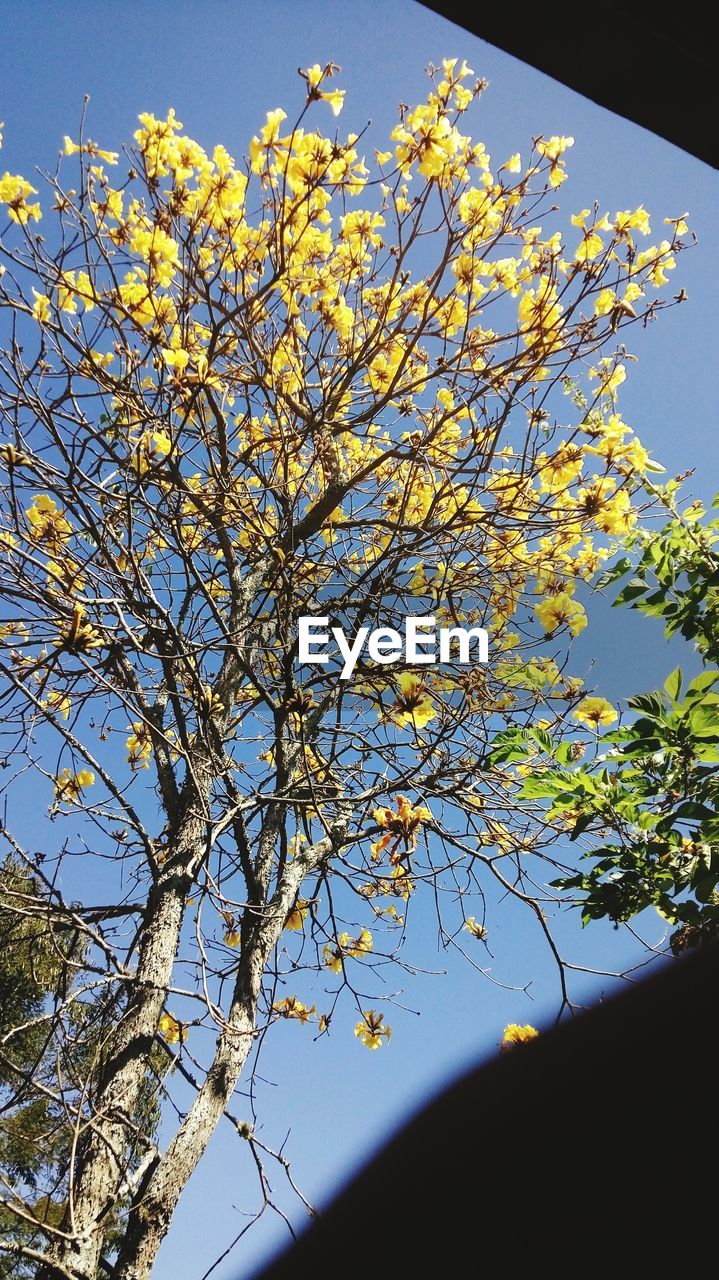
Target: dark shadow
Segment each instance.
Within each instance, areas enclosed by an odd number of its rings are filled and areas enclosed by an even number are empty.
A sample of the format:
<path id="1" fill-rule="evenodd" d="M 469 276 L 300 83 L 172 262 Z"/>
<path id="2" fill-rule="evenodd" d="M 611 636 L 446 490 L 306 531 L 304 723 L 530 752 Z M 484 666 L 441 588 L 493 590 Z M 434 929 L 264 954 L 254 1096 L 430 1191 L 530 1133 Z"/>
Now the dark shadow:
<path id="1" fill-rule="evenodd" d="M 440 1277 L 474 1277 L 492 1267 L 513 1278 L 546 1268 L 549 1274 L 583 1277 L 602 1267 L 608 1273 L 665 1276 L 710 1274 L 716 1194 L 717 1090 L 716 1006 L 719 949 L 714 945 L 662 966 L 654 975 L 605 1003 L 474 1070 L 415 1117 L 359 1175 L 295 1245 L 261 1273 L 262 1280 L 292 1280 L 356 1275 L 393 1278 L 430 1271 Z M 709 1250 L 705 1267 L 696 1261 L 705 1246 Z M 423 1262 L 410 1262 L 418 1246 Z"/>
<path id="2" fill-rule="evenodd" d="M 608 109 L 656 133 L 714 167 L 719 167 L 719 148 L 715 92 L 712 88 L 717 53 L 716 20 L 710 8 L 699 18 L 698 11 L 660 15 L 659 9 L 615 4 L 607 7 L 551 6 L 545 9 L 517 11 L 501 6 L 475 5 L 419 0 L 429 8 L 509 54 L 529 64 Z"/>

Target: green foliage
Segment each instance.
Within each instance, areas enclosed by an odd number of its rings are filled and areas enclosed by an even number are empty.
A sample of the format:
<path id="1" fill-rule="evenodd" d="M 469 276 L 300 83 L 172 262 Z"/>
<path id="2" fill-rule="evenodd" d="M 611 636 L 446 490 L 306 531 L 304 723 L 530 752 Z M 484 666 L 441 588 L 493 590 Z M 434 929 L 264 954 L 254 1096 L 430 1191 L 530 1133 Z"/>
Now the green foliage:
<path id="1" fill-rule="evenodd" d="M 52 1057 L 53 1029 L 52 1006 L 61 1001 L 69 979 L 72 959 L 78 957 L 78 940 L 74 929 L 51 929 L 42 915 L 42 902 L 37 881 L 11 856 L 0 867 L 0 1163 L 6 1187 L 24 1192 L 39 1220 L 59 1223 L 63 1207 L 54 1200 L 51 1191 L 59 1171 L 67 1164 L 69 1140 L 61 1105 L 55 1102 Z M 8 1241 L 31 1241 L 33 1229 L 0 1206 L 0 1231 Z M 24 1275 L 18 1260 L 3 1255 L 0 1261 L 0 1277 Z"/>
<path id="2" fill-rule="evenodd" d="M 703 521 L 705 513 L 698 503 L 681 513 L 674 500 L 673 485 L 658 493 L 671 511 L 671 520 L 657 533 L 640 535 L 629 548 L 635 555 L 623 556 L 599 581 L 602 589 L 631 575 L 613 604 L 632 607 L 663 622 L 667 637 L 679 633 L 692 643 L 702 658 L 703 672 L 688 684 L 679 667 L 668 676 L 662 688 L 627 700 L 633 721 L 600 737 L 593 761 L 568 767 L 533 770 L 524 785 L 525 796 L 549 801 L 549 818 L 564 820 L 571 829 L 571 838 L 592 837 L 592 846 L 581 861 L 592 865 L 554 883 L 580 896 L 584 922 L 604 918 L 620 924 L 652 905 L 676 927 L 670 942 L 675 953 L 719 934 L 719 669 L 719 561 L 714 549 L 719 538 L 719 520 Z"/>
<path id="3" fill-rule="evenodd" d="M 615 608 L 627 605 L 663 622 L 668 637 L 678 633 L 693 643 L 706 662 L 716 662 L 719 643 L 719 562 L 713 550 L 719 538 L 719 519 L 701 523 L 705 512 L 700 504 L 694 503 L 681 514 L 673 501 L 672 484 L 660 491 L 652 486 L 653 492 L 661 495 L 670 507 L 672 518 L 658 534 L 644 530 L 629 542 L 640 550 L 637 564 L 628 556 L 623 556 L 597 582 L 602 589 L 632 574 L 613 603 Z M 712 505 L 719 505 L 719 494 Z"/>
<path id="4" fill-rule="evenodd" d="M 92 1099 L 87 1096 L 86 1082 L 101 1063 L 108 1027 L 121 1011 L 117 995 L 97 994 L 88 989 L 86 948 L 78 927 L 59 918 L 40 882 L 12 855 L 0 864 L 0 1166 L 4 1198 L 14 1204 L 14 1196 L 21 1196 L 26 1210 L 39 1222 L 61 1227 L 65 1210 L 65 1176 L 72 1153 L 75 1131 L 73 1120 Z M 0 1202 L 0 1237 L 6 1241 L 41 1247 L 44 1238 L 30 1220 L 17 1216 Z M 145 1133 L 152 1136 L 159 1118 L 156 1095 L 156 1075 L 149 1075 L 138 1112 Z M 0 1280 L 15 1280 L 33 1273 L 33 1266 L 11 1255 L 0 1254 Z M 158 1047 L 155 1068 L 165 1069 L 165 1055 Z M 115 1225 L 111 1220 L 105 1237 L 111 1251 Z M 84 971 L 85 984 L 81 995 L 76 975 Z"/>

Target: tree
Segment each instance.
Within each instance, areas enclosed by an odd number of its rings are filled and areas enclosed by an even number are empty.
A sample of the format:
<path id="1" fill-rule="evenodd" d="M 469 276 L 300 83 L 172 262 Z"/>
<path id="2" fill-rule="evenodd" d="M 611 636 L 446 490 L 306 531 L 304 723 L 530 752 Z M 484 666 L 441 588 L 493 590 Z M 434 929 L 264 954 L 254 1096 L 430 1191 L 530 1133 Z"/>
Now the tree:
<path id="1" fill-rule="evenodd" d="M 9 858 L 0 870 L 0 928 L 3 944 L 0 960 L 0 1034 L 4 1048 L 0 1057 L 0 1083 L 4 1104 L 0 1120 L 0 1159 L 2 1166 L 24 1190 L 32 1205 L 32 1218 L 59 1224 L 63 1208 L 41 1188 L 61 1184 L 68 1157 L 68 1130 L 59 1113 L 53 1093 L 53 1074 L 48 1050 L 51 1040 L 47 1033 L 51 1017 L 44 1011 L 48 996 L 57 989 L 75 951 L 76 934 L 70 929 L 55 929 L 56 921 L 47 922 L 39 910 L 37 884 L 21 865 Z M 16 1212 L 0 1206 L 0 1227 L 6 1239 L 32 1247 L 38 1233 L 29 1218 L 22 1215 L 22 1198 L 15 1205 Z M 0 1276 L 19 1274 L 7 1255 L 0 1260 Z"/>
<path id="2" fill-rule="evenodd" d="M 0 1202 L 0 1227 L 7 1246 L 18 1246 L 0 1257 L 0 1276 L 9 1278 L 33 1273 L 27 1268 L 42 1237 L 42 1226 L 60 1227 L 67 1209 L 65 1190 L 77 1129 L 67 1122 L 66 1102 L 98 1075 L 108 1035 L 121 1015 L 124 993 L 113 983 L 99 991 L 86 983 L 83 990 L 74 979 L 76 973 L 87 968 L 85 931 L 74 918 L 74 910 L 61 911 L 38 876 L 29 873 L 21 860 L 11 855 L 0 869 L 0 933 L 3 943 L 0 953 L 0 1049 L 0 1166 L 12 1181 L 10 1202 Z M 133 1120 L 149 1142 L 154 1138 L 158 1117 L 156 1079 L 166 1064 L 158 1047 L 149 1062 Z M 105 1225 L 104 1240 L 111 1249 L 118 1223 L 114 1211 Z"/>
<path id="3" fill-rule="evenodd" d="M 669 942 L 675 954 L 719 936 L 719 691 L 719 559 L 715 548 L 719 539 L 719 520 L 703 521 L 704 511 L 699 501 L 680 508 L 675 481 L 661 489 L 651 486 L 670 514 L 661 531 L 637 530 L 630 540 L 631 555 L 621 557 L 597 584 L 605 588 L 633 573 L 614 602 L 663 620 L 667 637 L 678 633 L 693 643 L 704 668 L 689 682 L 678 666 L 666 679 L 662 688 L 628 699 L 628 708 L 637 714 L 630 723 L 602 735 L 589 762 L 530 780 L 525 789 L 533 796 L 552 800 L 552 816 L 570 820 L 573 840 L 585 834 L 591 845 L 584 855 L 592 867 L 562 878 L 557 886 L 579 895 L 584 921 L 607 918 L 619 925 L 652 906 L 675 928 Z"/>
<path id="4" fill-rule="evenodd" d="M 310 111 L 341 111 L 344 92 L 329 88 L 334 66 L 305 71 L 306 101 L 294 125 L 272 110 L 241 166 L 219 145 L 209 156 L 175 119 L 142 115 L 123 181 L 109 180 L 120 157 L 81 134 L 43 184 L 51 205 L 20 175 L 4 174 L 1 304 L 8 334 L 0 359 L 4 597 L 2 680 L 8 762 L 6 840 L 28 873 L 42 878 L 47 928 L 71 921 L 83 953 L 68 987 L 119 1011 L 81 1082 L 58 1055 L 56 1090 L 74 1135 L 61 1224 L 38 1223 L 37 1275 L 91 1280 L 102 1265 L 124 1280 L 147 1277 L 180 1195 L 223 1114 L 262 1161 L 262 1146 L 231 1105 L 243 1069 L 251 1077 L 268 1027 L 282 1017 L 328 1031 L 348 1002 L 358 1039 L 373 1050 L 388 1044 L 387 1008 L 365 994 L 374 964 L 397 962 L 416 895 L 433 894 L 444 945 L 483 944 L 494 895 L 513 895 L 532 912 L 554 950 L 566 1003 L 566 974 L 535 885 L 555 859 L 543 805 L 522 799 L 513 753 L 517 733 L 538 752 L 571 751 L 582 681 L 565 674 L 565 641 L 587 623 L 577 592 L 640 515 L 633 500 L 649 458 L 616 411 L 616 391 L 626 376 L 617 334 L 636 319 L 652 320 L 687 227 L 671 219 L 666 239 L 639 249 L 651 230 L 646 210 L 580 213 L 566 236 L 539 223 L 564 179 L 569 137 L 535 138 L 525 167 L 517 154 L 498 166 L 460 128 L 485 86 L 455 60 L 432 72 L 427 102 L 401 112 L 388 150 L 375 152 L 370 174 L 358 135 L 328 137 L 307 126 Z M 399 656 L 396 630 L 407 614 L 490 634 L 490 664 L 464 663 L 457 645 L 436 669 L 421 647 Z M 327 618 L 341 638 L 384 629 L 344 679 L 337 661 L 298 663 L 299 618 Z M 169 1061 L 153 1087 L 162 1100 L 178 1078 L 195 1093 L 162 1153 L 136 1116 L 159 1047 Z M 28 782 L 50 802 L 42 861 L 20 809 Z M 313 979 L 331 986 L 322 1013 L 305 993 Z M 63 1002 L 47 1021 L 48 1034 L 63 1044 Z M 573 376 L 589 389 L 583 407 L 570 395 Z"/>

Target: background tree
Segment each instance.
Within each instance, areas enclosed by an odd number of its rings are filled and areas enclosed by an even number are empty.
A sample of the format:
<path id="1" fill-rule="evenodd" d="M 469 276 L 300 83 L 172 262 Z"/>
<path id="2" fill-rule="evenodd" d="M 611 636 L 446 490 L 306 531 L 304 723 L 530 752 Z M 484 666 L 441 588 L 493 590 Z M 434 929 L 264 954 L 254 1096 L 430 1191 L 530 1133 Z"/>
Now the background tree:
<path id="1" fill-rule="evenodd" d="M 86 911 L 81 926 L 72 906 L 64 912 L 40 877 L 29 873 L 23 860 L 11 855 L 0 869 L 0 1060 L 0 1166 L 11 1181 L 11 1200 L 0 1202 L 0 1226 L 7 1251 L 0 1258 L 0 1277 L 32 1275 L 38 1252 L 44 1241 L 43 1226 L 60 1228 L 67 1210 L 67 1183 L 76 1129 L 68 1121 L 66 1106 L 72 1098 L 76 1107 L 82 1088 L 90 1088 L 99 1075 L 107 1038 L 122 1014 L 123 990 L 113 982 L 100 991 L 95 981 L 86 982 L 86 939 L 91 917 Z M 165 1055 L 158 1045 L 148 1063 L 144 1088 L 140 1092 L 133 1122 L 151 1141 L 159 1119 L 157 1077 L 167 1066 Z M 104 1227 L 105 1250 L 112 1249 L 118 1224 L 114 1211 Z M 104 908 L 103 919 L 112 918 L 112 908 Z M 75 978 L 85 969 L 84 981 Z"/>
<path id="2" fill-rule="evenodd" d="M 48 1051 L 52 1043 L 50 1001 L 73 958 L 77 959 L 73 929 L 56 928 L 57 920 L 47 921 L 41 912 L 36 883 L 23 866 L 9 858 L 0 871 L 0 927 L 3 943 L 0 959 L 0 1035 L 4 1049 L 0 1058 L 0 1085 L 6 1105 L 0 1114 L 0 1159 L 3 1167 L 23 1190 L 32 1212 L 24 1217 L 22 1199 L 11 1209 L 0 1205 L 0 1226 L 5 1240 L 32 1248 L 40 1235 L 32 1220 L 60 1225 L 63 1207 L 41 1188 L 61 1185 L 67 1168 L 69 1131 L 53 1094 L 53 1071 Z M 0 1262 L 0 1275 L 24 1274 L 25 1269 L 5 1254 Z"/>
<path id="3" fill-rule="evenodd" d="M 661 531 L 637 530 L 629 541 L 631 554 L 620 558 L 596 585 L 606 588 L 632 573 L 614 603 L 663 620 L 667 636 L 682 634 L 701 656 L 702 670 L 690 681 L 678 666 L 659 689 L 629 698 L 627 707 L 636 714 L 630 723 L 600 736 L 591 760 L 571 769 L 550 770 L 525 784 L 525 795 L 551 799 L 551 816 L 570 821 L 573 840 L 583 835 L 592 842 L 584 855 L 592 867 L 562 878 L 557 886 L 579 894 L 584 921 L 607 918 L 617 924 L 628 921 L 652 905 L 675 927 L 669 942 L 675 954 L 719 935 L 719 818 L 716 811 L 719 794 L 719 597 L 719 519 L 703 520 L 705 513 L 699 501 L 682 507 L 677 499 L 677 481 L 660 490 L 652 486 L 671 516 Z"/>
<path id="4" fill-rule="evenodd" d="M 585 690 L 566 671 L 566 639 L 587 624 L 576 590 L 633 526 L 647 454 L 617 414 L 616 393 L 626 374 L 616 334 L 636 318 L 652 319 L 687 226 L 677 218 L 653 245 L 647 211 L 581 211 L 566 236 L 539 223 L 564 179 L 569 137 L 535 138 L 525 165 L 518 154 L 497 165 L 460 127 L 484 87 L 464 64 L 451 60 L 432 72 L 427 102 L 401 112 L 388 149 L 375 152 L 370 172 L 361 139 L 307 130 L 309 110 L 340 112 L 344 92 L 330 88 L 334 66 L 304 71 L 306 101 L 294 125 L 272 110 L 241 166 L 219 145 L 210 157 L 175 120 L 142 115 L 124 179 L 109 180 L 120 158 L 80 133 L 39 195 L 23 176 L 4 174 L 1 303 L 7 337 L 0 358 L 4 583 L 2 693 L 7 772 L 4 835 L 21 867 L 42 879 L 46 927 L 72 926 L 82 951 L 63 999 L 45 1001 L 45 1026 L 54 1048 L 53 1087 L 71 1134 L 60 1223 L 39 1220 L 31 1195 L 23 1204 L 44 1245 L 10 1245 L 45 1277 L 147 1277 L 182 1190 L 223 1114 L 250 1144 L 262 1176 L 262 1147 L 231 1104 L 243 1068 L 250 1080 L 267 1030 L 281 1016 L 328 1032 L 341 998 L 369 1049 L 387 1046 L 386 1005 L 366 992 L 375 966 L 397 963 L 417 895 L 432 894 L 444 944 L 482 946 L 495 896 L 510 894 L 528 906 L 556 956 L 564 1006 L 569 999 L 565 967 L 545 919 L 543 879 L 556 841 L 543 804 L 522 796 L 515 735 L 531 739 L 533 753 L 570 753 Z M 360 627 L 396 627 L 407 612 L 490 630 L 491 665 L 405 663 L 377 650 L 342 681 L 338 665 L 299 667 L 297 618 L 326 616 L 352 637 Z M 117 1014 L 79 1082 L 67 1063 L 67 1011 L 80 994 Z M 170 1104 L 177 1079 L 194 1092 L 161 1152 L 137 1112 L 149 1085 Z M 41 856 L 22 809 L 42 796 L 51 808 Z M 325 981 L 322 1011 L 305 994 L 314 973 Z M 24 1191 L 10 1169 L 8 1208 Z M 152 1084 L 159 1047 L 169 1064 Z"/>

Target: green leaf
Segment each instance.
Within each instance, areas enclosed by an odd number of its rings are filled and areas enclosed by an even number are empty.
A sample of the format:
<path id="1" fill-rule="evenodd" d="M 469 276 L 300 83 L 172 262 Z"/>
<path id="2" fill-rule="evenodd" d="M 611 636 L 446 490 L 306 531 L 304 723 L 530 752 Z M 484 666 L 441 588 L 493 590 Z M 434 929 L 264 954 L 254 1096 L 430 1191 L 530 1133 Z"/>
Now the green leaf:
<path id="1" fill-rule="evenodd" d="M 543 749 L 546 753 L 551 754 L 553 749 L 553 743 L 550 735 L 544 728 L 533 727 L 530 731 L 532 737 Z"/>
<path id="2" fill-rule="evenodd" d="M 595 584 L 596 590 L 604 590 L 609 586 L 613 584 L 628 573 L 632 567 L 632 563 L 629 557 L 624 556 L 612 566 L 603 572 L 597 579 Z"/>
<path id="3" fill-rule="evenodd" d="M 695 698 L 711 688 L 719 679 L 719 671 L 713 669 L 709 669 L 701 673 L 692 681 L 687 690 L 686 696 L 687 700 Z"/>
<path id="4" fill-rule="evenodd" d="M 617 607 L 630 602 L 645 594 L 648 589 L 645 581 L 640 578 L 634 577 L 630 581 L 623 589 L 614 601 L 612 607 Z"/>
<path id="5" fill-rule="evenodd" d="M 669 697 L 674 701 L 678 700 L 681 694 L 682 684 L 682 674 L 681 670 L 678 666 L 667 678 L 664 683 L 664 688 Z"/>
<path id="6" fill-rule="evenodd" d="M 590 813 L 581 815 L 577 820 L 572 830 L 569 839 L 573 842 L 591 826 L 596 816 Z"/>

